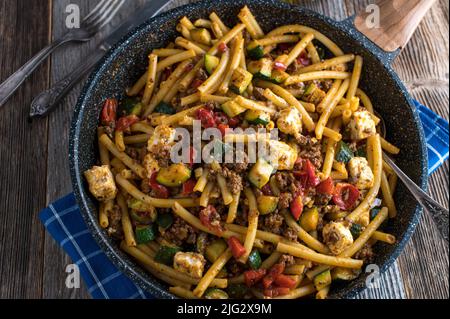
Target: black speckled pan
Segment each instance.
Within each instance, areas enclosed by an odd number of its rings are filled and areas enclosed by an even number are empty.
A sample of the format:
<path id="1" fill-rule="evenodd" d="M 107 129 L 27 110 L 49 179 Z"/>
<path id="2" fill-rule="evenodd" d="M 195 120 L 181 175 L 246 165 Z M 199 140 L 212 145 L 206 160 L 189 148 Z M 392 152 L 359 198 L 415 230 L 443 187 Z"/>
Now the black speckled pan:
<path id="1" fill-rule="evenodd" d="M 427 156 L 423 132 L 418 115 L 404 86 L 389 65 L 397 53 L 386 53 L 354 29 L 352 21 L 337 22 L 331 19 L 300 7 L 269 0 L 228 1 L 208 0 L 179 7 L 149 20 L 127 36 L 108 52 L 91 75 L 80 96 L 75 109 L 70 136 L 70 164 L 73 187 L 83 216 L 95 239 L 114 263 L 135 282 L 158 298 L 175 298 L 167 290 L 167 286 L 149 275 L 130 258 L 119 250 L 117 244 L 107 236 L 106 232 L 99 227 L 97 220 L 97 204 L 90 195 L 82 173 L 96 163 L 97 152 L 96 145 L 96 129 L 102 102 L 107 97 L 121 97 L 126 87 L 130 86 L 145 70 L 148 53 L 154 48 L 158 48 L 165 45 L 176 37 L 175 27 L 178 20 L 185 15 L 192 19 L 206 17 L 213 9 L 229 26 L 237 23 L 237 13 L 244 4 L 248 5 L 265 31 L 269 31 L 275 27 L 288 24 L 303 24 L 317 29 L 333 40 L 347 53 L 354 53 L 364 56 L 364 65 L 361 86 L 371 98 L 376 109 L 385 119 L 388 139 L 401 148 L 401 154 L 397 157 L 399 166 L 419 185 L 425 189 L 427 184 Z M 375 262 L 383 272 L 395 261 L 413 232 L 420 218 L 422 210 L 400 182 L 395 196 L 398 207 L 398 217 L 386 225 L 386 230 L 396 236 L 398 241 L 395 245 L 377 244 L 376 249 L 377 256 Z M 330 298 L 350 298 L 365 287 L 365 273 L 356 280 L 341 286 L 334 286 Z"/>

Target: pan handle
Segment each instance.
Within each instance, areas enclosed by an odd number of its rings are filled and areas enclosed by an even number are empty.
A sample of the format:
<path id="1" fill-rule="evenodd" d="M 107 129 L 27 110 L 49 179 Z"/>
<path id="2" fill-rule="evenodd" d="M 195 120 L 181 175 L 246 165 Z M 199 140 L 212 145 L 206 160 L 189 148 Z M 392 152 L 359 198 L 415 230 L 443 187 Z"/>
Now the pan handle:
<path id="1" fill-rule="evenodd" d="M 357 30 L 363 34 L 383 50 L 387 52 L 393 52 L 398 51 L 404 48 L 426 13 L 436 0 L 379 0 L 375 4 L 369 5 L 361 12 L 354 17 L 354 25 Z"/>

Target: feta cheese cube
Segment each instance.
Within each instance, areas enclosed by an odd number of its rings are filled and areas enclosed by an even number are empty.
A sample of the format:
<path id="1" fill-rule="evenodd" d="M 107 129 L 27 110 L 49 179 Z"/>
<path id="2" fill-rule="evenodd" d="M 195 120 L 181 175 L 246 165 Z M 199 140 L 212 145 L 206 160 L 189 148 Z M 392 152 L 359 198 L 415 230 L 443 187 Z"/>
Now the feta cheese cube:
<path id="1" fill-rule="evenodd" d="M 201 254 L 190 252 L 177 252 L 174 257 L 174 261 L 173 265 L 174 269 L 179 271 L 185 273 L 194 278 L 202 278 L 204 269 L 206 262 L 205 258 Z"/>
<path id="2" fill-rule="evenodd" d="M 84 172 L 85 177 L 89 185 L 89 189 L 91 193 L 95 196 L 97 200 L 101 201 L 105 201 L 109 200 L 114 199 L 117 193 L 117 188 L 114 179 L 113 175 L 108 165 L 103 165 L 101 166 L 94 166 L 90 169 Z"/>
<path id="3" fill-rule="evenodd" d="M 374 182 L 374 176 L 366 158 L 362 157 L 353 157 L 348 163 L 350 178 L 350 182 L 355 185 L 359 189 L 368 189 L 372 187 Z"/>
<path id="4" fill-rule="evenodd" d="M 348 126 L 350 130 L 351 134 L 351 138 L 354 140 L 361 140 L 366 138 L 376 133 L 376 126 L 369 112 L 364 110 L 365 111 L 357 111 L 353 113 L 352 118 Z"/>
<path id="5" fill-rule="evenodd" d="M 344 251 L 347 248 L 353 244 L 353 237 L 348 227 L 347 227 L 341 222 L 336 222 L 332 221 L 324 226 L 322 231 L 322 235 L 325 243 L 334 255 L 338 255 Z"/>

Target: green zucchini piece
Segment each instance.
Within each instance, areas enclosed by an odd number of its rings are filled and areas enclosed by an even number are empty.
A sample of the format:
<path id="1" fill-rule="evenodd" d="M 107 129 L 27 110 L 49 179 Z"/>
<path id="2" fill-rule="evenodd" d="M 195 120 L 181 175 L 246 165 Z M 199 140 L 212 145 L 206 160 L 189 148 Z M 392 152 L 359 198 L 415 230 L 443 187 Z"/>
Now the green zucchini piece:
<path id="1" fill-rule="evenodd" d="M 247 47 L 247 52 L 249 57 L 254 60 L 258 60 L 262 58 L 264 55 L 264 50 L 263 46 L 259 45 L 257 41 L 252 41 Z"/>
<path id="2" fill-rule="evenodd" d="M 226 290 L 227 290 L 228 294 L 231 298 L 238 299 L 243 299 L 244 297 L 248 292 L 248 287 L 244 284 L 229 284 Z"/>
<path id="3" fill-rule="evenodd" d="M 251 269 L 259 269 L 261 266 L 262 261 L 258 250 L 254 249 L 250 254 L 248 258 L 248 264 Z"/>
<path id="4" fill-rule="evenodd" d="M 203 28 L 196 28 L 189 31 L 192 38 L 194 41 L 202 44 L 209 45 L 211 44 L 211 35 L 209 31 L 207 29 Z"/>
<path id="5" fill-rule="evenodd" d="M 164 213 L 166 214 L 158 214 L 157 220 L 158 226 L 162 228 L 164 230 L 168 229 L 173 223 L 173 218 L 172 214 L 168 213 Z"/>
<path id="6" fill-rule="evenodd" d="M 247 110 L 245 114 L 245 118 L 249 123 L 257 125 L 260 124 L 266 126 L 270 121 L 270 115 L 262 111 L 256 110 Z"/>
<path id="7" fill-rule="evenodd" d="M 159 249 L 154 258 L 156 262 L 171 266 L 173 264 L 173 260 L 174 256 L 177 252 L 181 251 L 179 247 L 163 246 L 161 245 Z"/>
<path id="8" fill-rule="evenodd" d="M 271 79 L 272 69 L 272 61 L 267 58 L 263 58 L 257 61 L 251 61 L 248 65 L 248 71 L 253 74 L 255 78 L 261 78 L 259 79 L 269 80 Z"/>
<path id="9" fill-rule="evenodd" d="M 161 168 L 156 178 L 157 182 L 165 186 L 170 187 L 175 187 L 179 186 L 188 180 L 191 176 L 191 170 L 187 166 L 182 163 L 176 163 L 169 166 L 165 168 Z"/>
<path id="10" fill-rule="evenodd" d="M 278 204 L 279 198 L 274 196 L 270 196 L 262 195 L 257 197 L 257 201 L 258 209 L 260 214 L 263 215 L 269 214 L 276 210 Z"/>
<path id="11" fill-rule="evenodd" d="M 173 106 L 163 101 L 156 106 L 156 107 L 154 111 L 155 113 L 159 113 L 171 115 L 176 113 L 176 111 Z"/>
<path id="12" fill-rule="evenodd" d="M 216 288 L 209 288 L 205 291 L 204 298 L 207 299 L 229 299 L 229 297 L 227 293 L 223 290 Z"/>
<path id="13" fill-rule="evenodd" d="M 123 116 L 129 115 L 133 114 L 139 116 L 141 112 L 143 107 L 142 104 L 138 98 L 134 97 L 125 97 L 121 102 L 118 113 Z"/>
<path id="14" fill-rule="evenodd" d="M 220 61 L 221 60 L 217 57 L 209 54 L 205 54 L 204 59 L 205 68 L 208 73 L 208 74 L 212 74 L 218 65 Z"/>
<path id="15" fill-rule="evenodd" d="M 153 222 L 154 221 L 150 213 L 148 212 L 137 211 L 133 209 L 131 209 L 130 212 L 130 217 L 136 222 L 140 224 L 147 225 Z"/>
<path id="16" fill-rule="evenodd" d="M 280 70 L 272 70 L 272 75 L 271 73 L 270 81 L 274 83 L 279 84 L 283 83 L 289 76 L 289 74 L 284 71 Z"/>
<path id="17" fill-rule="evenodd" d="M 313 83 L 310 83 L 306 88 L 303 94 L 302 99 L 303 99 L 307 102 L 312 103 L 316 105 L 320 103 L 322 101 L 326 94 L 324 91 L 317 87 L 317 85 Z"/>
<path id="18" fill-rule="evenodd" d="M 379 208 L 374 208 L 370 210 L 370 220 L 372 220 L 377 216 L 381 209 Z"/>
<path id="19" fill-rule="evenodd" d="M 354 155 L 352 151 L 346 143 L 341 140 L 342 141 L 339 141 L 337 148 L 336 157 L 336 161 L 341 162 L 346 164 L 352 159 Z"/>
<path id="20" fill-rule="evenodd" d="M 253 78 L 253 74 L 249 72 L 240 67 L 239 67 L 234 70 L 234 71 L 232 75 L 230 84 L 229 88 L 236 94 L 240 94 L 244 93 L 251 82 Z"/>
<path id="21" fill-rule="evenodd" d="M 358 157 L 362 157 L 367 158 L 366 146 L 365 145 L 358 148 L 357 149 L 355 153 L 355 156 Z"/>
<path id="22" fill-rule="evenodd" d="M 134 198 L 130 198 L 127 202 L 127 206 L 133 211 L 140 212 L 140 214 L 135 214 L 141 216 L 136 218 L 138 219 L 141 217 L 147 216 L 150 218 L 151 222 L 155 221 L 157 217 L 157 213 L 155 208 L 152 206 L 145 203 L 144 202 Z M 139 220 L 135 220 L 138 221 L 139 223 Z"/>
<path id="23" fill-rule="evenodd" d="M 249 181 L 255 186 L 260 189 L 261 188 L 268 182 L 272 173 L 274 169 L 272 165 L 271 165 L 263 159 L 259 158 L 255 164 L 254 164 L 249 173 L 248 176 Z"/>
<path id="24" fill-rule="evenodd" d="M 319 290 L 331 284 L 332 279 L 331 276 L 330 270 L 329 269 L 315 276 L 313 281 L 315 286 L 316 290 Z"/>
<path id="25" fill-rule="evenodd" d="M 135 231 L 136 240 L 137 244 L 144 244 L 154 240 L 156 236 L 155 226 L 151 225 L 137 225 Z"/>
<path id="26" fill-rule="evenodd" d="M 231 100 L 221 105 L 222 110 L 231 118 L 232 118 L 246 111 L 246 108 L 245 108 L 241 106 L 237 103 Z"/>
<path id="27" fill-rule="evenodd" d="M 206 247 L 205 254 L 206 258 L 212 263 L 215 262 L 218 257 L 226 250 L 228 246 L 226 242 L 222 239 L 218 239 L 216 240 L 215 240 L 210 244 Z"/>
<path id="28" fill-rule="evenodd" d="M 362 226 L 360 224 L 354 223 L 353 223 L 350 228 L 350 231 L 354 239 L 358 238 L 362 232 L 363 230 Z"/>

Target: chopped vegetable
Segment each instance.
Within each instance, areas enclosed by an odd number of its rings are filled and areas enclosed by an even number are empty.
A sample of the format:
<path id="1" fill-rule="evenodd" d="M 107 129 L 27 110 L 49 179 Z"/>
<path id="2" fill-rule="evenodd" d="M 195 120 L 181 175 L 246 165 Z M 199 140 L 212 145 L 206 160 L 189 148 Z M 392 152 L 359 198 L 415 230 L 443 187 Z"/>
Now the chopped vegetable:
<path id="1" fill-rule="evenodd" d="M 125 97 L 121 102 L 119 109 L 119 115 L 124 116 L 133 114 L 139 116 L 143 108 L 143 106 L 139 99 L 135 97 Z"/>
<path id="2" fill-rule="evenodd" d="M 242 299 L 248 292 L 248 287 L 243 284 L 229 284 L 227 288 L 228 295 L 232 298 L 238 299 Z"/>
<path id="3" fill-rule="evenodd" d="M 309 232 L 317 229 L 317 227 L 319 219 L 319 212 L 317 207 L 313 206 L 312 208 L 307 208 L 302 214 L 300 218 L 300 225 L 305 231 Z"/>
<path id="4" fill-rule="evenodd" d="M 173 218 L 172 214 L 168 213 L 164 213 L 166 214 L 158 214 L 157 220 L 158 226 L 165 230 L 169 228 L 173 223 Z"/>
<path id="5" fill-rule="evenodd" d="M 260 268 L 262 263 L 260 255 L 258 250 L 254 249 L 249 255 L 248 260 L 247 262 L 251 269 L 258 269 Z"/>
<path id="6" fill-rule="evenodd" d="M 303 94 L 302 99 L 303 99 L 307 102 L 313 103 L 313 104 L 317 105 L 322 101 L 326 94 L 323 90 L 319 89 L 316 84 L 312 83 L 308 85 L 308 86 Z"/>
<path id="7" fill-rule="evenodd" d="M 171 105 L 163 101 L 161 101 L 156 107 L 154 111 L 155 113 L 159 113 L 171 115 L 176 113 L 176 112 L 175 108 Z"/>
<path id="8" fill-rule="evenodd" d="M 358 147 L 355 153 L 355 156 L 358 157 L 362 157 L 367 158 L 366 146 L 364 145 L 359 147 Z"/>
<path id="9" fill-rule="evenodd" d="M 262 195 L 257 197 L 257 203 L 259 212 L 261 215 L 265 215 L 274 212 L 277 207 L 279 199 L 279 197 Z M 266 184 L 263 188 L 267 186 L 270 188 L 269 184 Z"/>
<path id="10" fill-rule="evenodd" d="M 328 177 L 328 178 L 319 183 L 316 187 L 316 192 L 320 194 L 323 194 L 332 195 L 334 190 L 334 185 L 333 181 L 331 177 Z"/>
<path id="11" fill-rule="evenodd" d="M 270 81 L 274 83 L 279 84 L 283 83 L 289 76 L 290 75 L 283 70 L 279 69 L 273 69 L 270 77 Z"/>
<path id="12" fill-rule="evenodd" d="M 374 208 L 370 210 L 370 220 L 373 220 L 378 214 L 381 210 L 380 208 Z"/>
<path id="13" fill-rule="evenodd" d="M 298 221 L 303 211 L 303 204 L 302 197 L 303 196 L 299 195 L 291 202 L 290 206 L 290 210 L 292 215 L 296 221 Z"/>
<path id="14" fill-rule="evenodd" d="M 117 109 L 118 103 L 116 99 L 106 99 L 103 106 L 101 113 L 101 119 L 102 125 L 110 125 L 115 122 L 116 118 Z"/>
<path id="15" fill-rule="evenodd" d="M 237 103 L 231 100 L 221 105 L 222 110 L 230 117 L 232 117 L 232 118 L 246 111 L 246 108 L 245 108 L 241 106 Z"/>
<path id="16" fill-rule="evenodd" d="M 214 114 L 213 111 L 210 110 L 205 108 L 201 108 L 197 110 L 196 115 L 197 119 L 198 119 L 201 121 L 203 129 L 204 128 L 216 127 L 216 122 L 214 118 Z"/>
<path id="17" fill-rule="evenodd" d="M 343 210 L 347 210 L 351 208 L 358 199 L 360 195 L 360 193 L 358 189 L 354 186 L 350 184 L 346 183 L 338 183 L 335 188 L 333 196 L 333 201 L 339 208 Z"/>
<path id="18" fill-rule="evenodd" d="M 280 287 L 283 287 L 291 289 L 295 287 L 296 285 L 296 281 L 290 277 L 286 275 L 282 274 L 278 274 L 280 275 L 277 275 L 274 281 L 275 284 Z"/>
<path id="19" fill-rule="evenodd" d="M 240 67 L 239 67 L 234 70 L 234 71 L 232 75 L 230 84 L 230 88 L 233 92 L 237 94 L 241 94 L 244 93 L 251 82 L 253 78 L 253 74 Z"/>
<path id="20" fill-rule="evenodd" d="M 155 193 L 156 193 L 157 197 L 162 198 L 168 198 L 169 196 L 169 190 L 164 186 L 159 184 L 157 181 L 158 172 L 154 172 L 151 177 L 149 183 L 150 186 Z"/>
<path id="21" fill-rule="evenodd" d="M 237 259 L 244 255 L 246 251 L 244 247 L 236 236 L 230 236 L 232 237 L 228 238 L 228 245 L 235 259 L 236 258 Z"/>
<path id="22" fill-rule="evenodd" d="M 199 217 L 202 224 L 212 231 L 217 233 L 219 236 L 223 231 L 223 227 L 220 221 L 220 216 L 217 212 L 214 206 L 210 205 L 207 206 L 207 207 L 199 211 Z"/>
<path id="23" fill-rule="evenodd" d="M 248 71 L 253 74 L 255 78 L 258 78 L 266 80 L 270 80 L 270 79 L 272 72 L 272 61 L 267 58 L 263 58 L 257 61 L 251 61 L 248 65 Z"/>
<path id="24" fill-rule="evenodd" d="M 210 74 L 212 74 L 217 67 L 220 61 L 219 58 L 213 55 L 207 54 L 205 54 L 204 59 L 204 63 L 206 71 Z"/>
<path id="25" fill-rule="evenodd" d="M 266 274 L 266 269 L 259 269 L 255 270 L 249 270 L 244 272 L 244 280 L 247 287 L 251 287 L 253 286 L 261 280 Z"/>
<path id="26" fill-rule="evenodd" d="M 193 40 L 199 43 L 206 45 L 210 45 L 211 41 L 211 35 L 209 31 L 207 29 L 203 28 L 195 28 L 191 30 L 190 29 L 190 34 Z"/>
<path id="27" fill-rule="evenodd" d="M 260 44 L 256 41 L 254 41 L 250 43 L 247 48 L 247 52 L 249 57 L 254 60 L 258 60 L 262 58 L 264 55 L 264 50 L 263 46 L 259 45 Z"/>
<path id="28" fill-rule="evenodd" d="M 358 275 L 358 274 L 355 270 L 347 268 L 335 267 L 337 268 L 335 268 L 331 270 L 331 274 L 332 280 L 340 280 L 345 281 L 354 280 Z"/>
<path id="29" fill-rule="evenodd" d="M 262 188 L 268 182 L 273 171 L 273 167 L 271 165 L 261 158 L 259 158 L 255 164 L 251 169 L 249 173 L 248 178 L 251 183 L 258 188 Z"/>
<path id="30" fill-rule="evenodd" d="M 313 281 L 315 286 L 316 290 L 320 290 L 325 287 L 331 284 L 332 279 L 331 276 L 330 270 L 327 270 L 315 276 Z"/>
<path id="31" fill-rule="evenodd" d="M 290 291 L 290 289 L 286 287 L 272 287 L 267 289 L 266 290 L 265 288 L 263 292 L 265 297 L 273 298 L 279 296 L 287 295 Z"/>
<path id="32" fill-rule="evenodd" d="M 336 161 L 341 162 L 346 164 L 352 159 L 354 155 L 352 151 L 346 143 L 340 140 L 337 146 L 336 159 Z"/>
<path id="33" fill-rule="evenodd" d="M 188 180 L 191 176 L 191 170 L 187 166 L 182 163 L 175 163 L 166 168 L 161 168 L 157 175 L 156 181 L 164 186 L 171 187 L 176 187 L 181 185 Z"/>
<path id="34" fill-rule="evenodd" d="M 222 239 L 220 238 L 215 240 L 210 244 L 206 247 L 205 254 L 206 258 L 211 262 L 215 262 L 217 258 L 219 258 L 227 248 L 227 243 Z"/>
<path id="35" fill-rule="evenodd" d="M 205 291 L 204 298 L 207 299 L 229 299 L 229 298 L 228 294 L 224 291 L 220 289 L 216 288 L 209 288 Z"/>
<path id="36" fill-rule="evenodd" d="M 177 247 L 167 246 L 160 245 L 159 249 L 154 258 L 156 262 L 171 266 L 173 263 L 173 259 L 176 253 L 180 251 L 181 250 Z"/>
<path id="37" fill-rule="evenodd" d="M 156 236 L 155 228 L 151 225 L 137 225 L 135 231 L 137 244 L 144 244 L 154 240 Z"/>
<path id="38" fill-rule="evenodd" d="M 119 118 L 116 123 L 116 131 L 123 131 L 127 130 L 130 126 L 138 122 L 139 120 L 139 119 L 136 115 L 132 114 L 127 116 Z"/>
<path id="39" fill-rule="evenodd" d="M 245 118 L 248 122 L 256 125 L 260 124 L 266 126 L 270 121 L 270 115 L 262 111 L 256 110 L 247 110 L 245 114 Z"/>
<path id="40" fill-rule="evenodd" d="M 153 216 L 157 214 L 150 214 L 150 212 L 141 211 L 137 211 L 132 209 L 131 211 L 130 209 L 130 217 L 136 222 L 140 224 L 147 225 L 153 222 L 154 220 Z"/>
<path id="41" fill-rule="evenodd" d="M 281 263 L 276 263 L 278 264 L 273 265 L 266 276 L 263 279 L 262 283 L 264 288 L 269 288 L 275 280 L 277 276 L 283 273 L 285 268 L 285 265 Z"/>
<path id="42" fill-rule="evenodd" d="M 358 238 L 363 230 L 362 226 L 360 224 L 354 223 L 353 223 L 350 228 L 350 231 L 354 239 Z"/>

